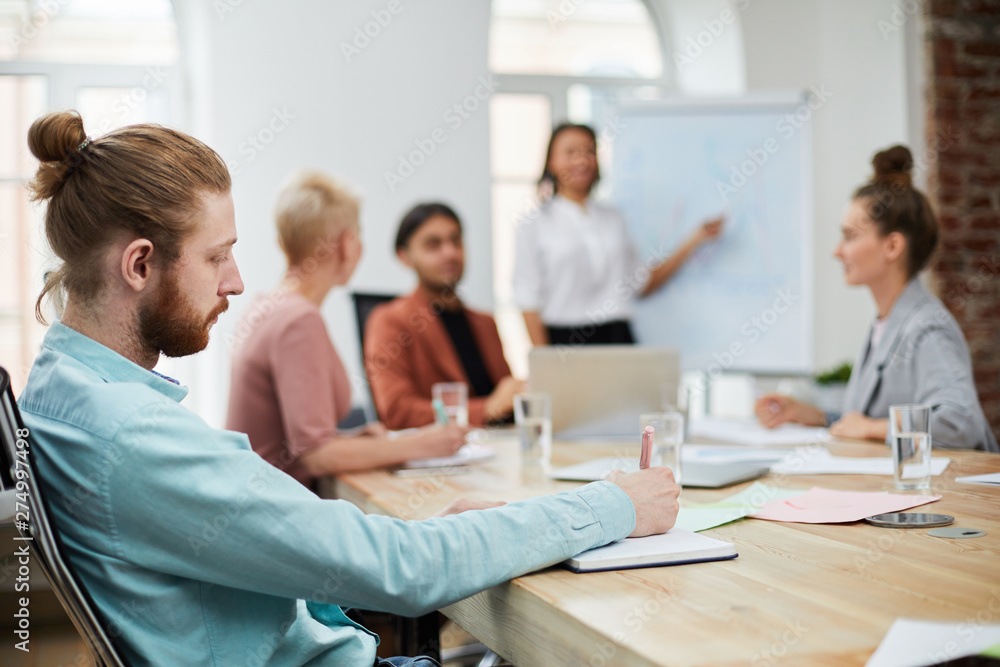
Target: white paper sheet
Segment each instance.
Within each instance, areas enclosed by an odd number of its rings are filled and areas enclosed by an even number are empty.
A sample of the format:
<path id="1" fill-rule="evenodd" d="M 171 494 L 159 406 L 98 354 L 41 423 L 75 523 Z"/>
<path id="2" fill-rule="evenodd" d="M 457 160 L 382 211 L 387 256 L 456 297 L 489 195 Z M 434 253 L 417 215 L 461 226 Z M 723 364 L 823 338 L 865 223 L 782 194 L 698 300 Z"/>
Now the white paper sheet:
<path id="1" fill-rule="evenodd" d="M 784 424 L 774 429 L 767 429 L 754 419 L 729 420 L 712 418 L 708 418 L 690 422 L 689 435 L 756 447 L 799 445 L 821 442 L 829 442 L 831 438 L 826 428 L 810 427 L 793 424 Z"/>
<path id="2" fill-rule="evenodd" d="M 1000 642 L 1000 625 L 981 625 L 977 623 L 947 623 L 899 618 L 893 624 L 875 652 L 867 662 L 865 667 L 923 667 L 970 655 L 976 655 Z"/>
<path id="3" fill-rule="evenodd" d="M 982 475 L 968 476 L 956 478 L 957 482 L 976 484 L 980 484 L 990 486 L 1000 486 L 1000 473 L 992 473 Z"/>
<path id="4" fill-rule="evenodd" d="M 771 466 L 771 472 L 790 475 L 839 474 L 893 475 L 893 463 L 890 457 L 839 457 L 831 455 L 828 450 L 819 450 L 800 457 L 791 457 Z M 942 457 L 931 457 L 931 476 L 940 475 L 950 463 L 950 459 Z M 904 475 L 912 474 L 910 465 L 904 467 Z"/>

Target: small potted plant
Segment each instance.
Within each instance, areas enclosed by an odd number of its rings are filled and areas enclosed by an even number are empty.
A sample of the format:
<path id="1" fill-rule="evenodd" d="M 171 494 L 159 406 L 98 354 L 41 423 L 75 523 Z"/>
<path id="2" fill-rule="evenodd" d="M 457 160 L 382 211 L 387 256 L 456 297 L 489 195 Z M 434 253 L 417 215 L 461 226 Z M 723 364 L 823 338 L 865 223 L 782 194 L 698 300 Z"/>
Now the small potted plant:
<path id="1" fill-rule="evenodd" d="M 852 371 L 852 366 L 850 362 L 845 362 L 828 371 L 819 373 L 814 376 L 814 384 L 815 406 L 825 412 L 831 412 L 838 413 L 842 411 L 846 386 Z"/>

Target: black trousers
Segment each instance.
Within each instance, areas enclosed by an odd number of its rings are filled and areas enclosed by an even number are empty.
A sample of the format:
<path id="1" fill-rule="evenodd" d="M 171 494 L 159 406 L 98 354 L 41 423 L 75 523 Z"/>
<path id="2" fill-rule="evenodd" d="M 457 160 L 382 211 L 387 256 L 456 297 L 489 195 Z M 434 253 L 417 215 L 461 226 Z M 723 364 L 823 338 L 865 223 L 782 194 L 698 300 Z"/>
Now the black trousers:
<path id="1" fill-rule="evenodd" d="M 546 326 L 551 345 L 569 345 L 573 346 L 595 344 L 634 344 L 635 342 L 628 320 L 617 320 L 598 325 L 590 324 L 568 327 Z"/>

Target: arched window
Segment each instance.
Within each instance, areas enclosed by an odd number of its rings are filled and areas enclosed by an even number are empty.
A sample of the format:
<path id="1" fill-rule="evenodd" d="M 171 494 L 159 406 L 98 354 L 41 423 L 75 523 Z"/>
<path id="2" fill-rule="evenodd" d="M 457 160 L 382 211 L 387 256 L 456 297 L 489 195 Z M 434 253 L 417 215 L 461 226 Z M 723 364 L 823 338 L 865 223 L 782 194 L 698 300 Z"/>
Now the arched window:
<path id="1" fill-rule="evenodd" d="M 645 5 L 638 0 L 588 0 L 579 2 L 551 0 L 493 0 L 488 59 L 492 71 L 497 73 L 642 78 L 660 79 L 663 71 L 660 40 Z"/>
<path id="2" fill-rule="evenodd" d="M 672 89 L 672 64 L 666 59 L 661 31 L 648 6 L 640 0 L 493 0 L 489 40 L 489 65 L 500 85 L 490 101 L 490 128 L 495 316 L 514 375 L 527 376 L 527 351 L 530 346 L 521 316 L 513 303 L 511 291 L 515 223 L 536 205 L 536 182 L 542 170 L 546 146 L 553 124 L 566 120 L 592 125 L 603 139 L 598 146 L 602 166 L 609 165 L 614 135 L 613 110 L 621 100 L 657 98 Z"/>
<path id="3" fill-rule="evenodd" d="M 34 320 L 34 303 L 47 271 L 52 265 L 37 207 L 29 205 L 24 185 L 32 177 L 37 164 L 26 147 L 27 130 L 34 119 L 49 110 L 75 108 L 81 112 L 88 130 L 94 137 L 126 124 L 141 122 L 171 122 L 171 91 L 177 87 L 175 64 L 178 58 L 177 30 L 170 0 L 9 0 L 0 4 L 0 286 L 0 363 L 9 369 L 16 394 L 23 388 L 31 364 L 39 348 L 44 329 Z"/>

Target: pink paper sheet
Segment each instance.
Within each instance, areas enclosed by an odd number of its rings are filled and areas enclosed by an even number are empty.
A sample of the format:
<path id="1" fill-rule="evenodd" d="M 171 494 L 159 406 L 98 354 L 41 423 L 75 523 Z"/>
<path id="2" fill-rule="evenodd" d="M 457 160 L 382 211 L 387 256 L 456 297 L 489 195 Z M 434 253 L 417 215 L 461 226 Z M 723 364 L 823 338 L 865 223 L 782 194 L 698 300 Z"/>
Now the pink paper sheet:
<path id="1" fill-rule="evenodd" d="M 789 499 L 771 501 L 762 507 L 758 512 L 748 515 L 752 518 L 780 521 L 808 523 L 837 523 L 858 521 L 876 514 L 901 511 L 938 500 L 941 495 L 907 495 L 876 492 L 862 492 L 840 491 L 815 487 L 806 493 Z"/>

